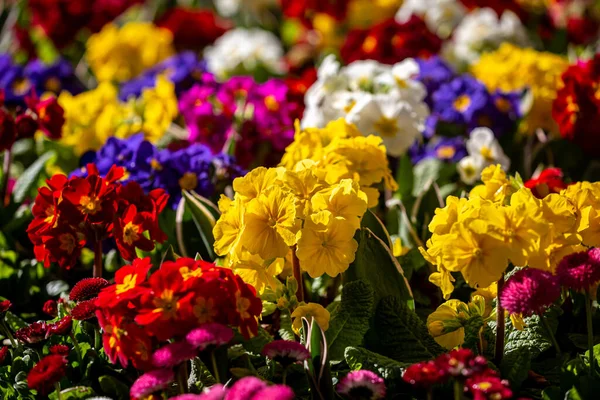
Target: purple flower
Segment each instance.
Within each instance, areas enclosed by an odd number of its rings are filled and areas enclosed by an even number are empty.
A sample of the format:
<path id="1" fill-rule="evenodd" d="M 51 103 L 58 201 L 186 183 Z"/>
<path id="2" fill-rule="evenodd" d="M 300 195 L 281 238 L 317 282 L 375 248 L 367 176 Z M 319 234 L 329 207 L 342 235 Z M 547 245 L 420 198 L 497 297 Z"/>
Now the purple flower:
<path id="1" fill-rule="evenodd" d="M 416 60 L 419 65 L 419 73 L 416 79 L 423 83 L 427 90 L 427 95 L 425 101 L 431 109 L 433 104 L 432 97 L 433 93 L 444 83 L 448 82 L 456 76 L 453 70 L 438 56 L 434 56 L 427 59 L 422 59 L 420 58 Z"/>
<path id="2" fill-rule="evenodd" d="M 230 342 L 234 338 L 234 333 L 232 329 L 224 325 L 217 323 L 206 323 L 189 332 L 186 337 L 187 343 L 189 343 L 192 347 L 201 351 L 210 346 L 221 346 Z"/>
<path id="3" fill-rule="evenodd" d="M 24 70 L 24 74 L 32 83 L 38 95 L 40 95 L 45 92 L 51 92 L 58 95 L 63 89 L 73 94 L 77 94 L 83 91 L 84 87 L 78 80 L 75 75 L 72 65 L 66 59 L 58 58 L 53 64 L 46 64 L 39 60 L 34 60 L 27 64 Z"/>
<path id="4" fill-rule="evenodd" d="M 193 358 L 196 354 L 195 348 L 185 341 L 183 342 L 176 342 L 168 344 L 155 351 L 152 356 L 152 364 L 156 367 L 173 367 Z"/>
<path id="5" fill-rule="evenodd" d="M 467 155 L 464 137 L 455 137 L 449 138 L 436 136 L 425 145 L 414 144 L 409 151 L 413 165 L 424 159 L 431 158 L 436 158 L 442 161 L 457 162 Z"/>
<path id="6" fill-rule="evenodd" d="M 527 316 L 534 314 L 541 315 L 549 305 L 550 306 L 560 295 L 560 286 L 556 277 L 548 272 L 531 268 L 526 268 L 518 271 L 506 282 L 500 294 L 500 304 L 512 314 L 520 314 Z"/>
<path id="7" fill-rule="evenodd" d="M 437 115 L 442 122 L 463 125 L 471 129 L 480 125 L 478 119 L 492 105 L 490 96 L 485 86 L 474 78 L 466 76 L 458 76 L 449 82 L 442 84 L 432 97 L 433 101 L 433 113 Z"/>
<path id="8" fill-rule="evenodd" d="M 284 367 L 295 362 L 307 360 L 310 356 L 310 353 L 304 345 L 294 341 L 280 340 L 276 340 L 265 345 L 262 351 L 263 355 L 282 364 Z"/>
<path id="9" fill-rule="evenodd" d="M 556 273 L 562 285 L 575 290 L 588 290 L 594 285 L 600 281 L 600 249 L 594 248 L 589 250 L 568 255 L 563 258 L 556 269 Z"/>
<path id="10" fill-rule="evenodd" d="M 360 370 L 351 372 L 343 378 L 340 381 L 337 386 L 337 392 L 349 399 L 375 399 L 384 398 L 386 393 L 386 387 L 383 379 L 373 372 L 366 370 Z"/>
<path id="11" fill-rule="evenodd" d="M 166 388 L 170 383 L 174 381 L 174 372 L 170 369 L 158 369 L 146 373 L 140 376 L 133 384 L 130 390 L 130 394 L 132 398 L 139 399 L 152 393 Z"/>

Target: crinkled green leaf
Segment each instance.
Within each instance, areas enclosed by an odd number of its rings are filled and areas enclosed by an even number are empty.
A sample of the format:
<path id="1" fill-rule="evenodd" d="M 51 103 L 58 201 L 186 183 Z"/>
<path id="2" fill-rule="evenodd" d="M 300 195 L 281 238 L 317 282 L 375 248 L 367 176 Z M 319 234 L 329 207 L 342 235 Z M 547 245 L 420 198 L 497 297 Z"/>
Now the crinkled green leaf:
<path id="1" fill-rule="evenodd" d="M 518 390 L 527 377 L 531 366 L 531 353 L 527 347 L 522 347 L 509 352 L 505 353 L 500 366 L 501 375 L 504 379 L 508 379 L 511 384 L 511 386 L 514 390 Z"/>
<path id="2" fill-rule="evenodd" d="M 28 326 L 27 322 L 20 318 L 16 315 L 9 311 L 5 313 L 5 319 L 8 324 L 13 331 L 15 331 L 21 328 Z"/>
<path id="3" fill-rule="evenodd" d="M 393 296 L 389 296 L 382 299 L 377 307 L 372 335 L 369 339 L 369 349 L 400 362 L 412 363 L 434 358 L 446 351 L 433 339 L 424 323 L 413 310 L 408 307 L 405 302 Z"/>
<path id="4" fill-rule="evenodd" d="M 402 376 L 403 370 L 408 367 L 412 363 L 405 363 L 397 361 L 380 354 L 373 352 L 361 347 L 348 347 L 345 351 L 345 358 L 346 362 L 352 370 L 358 370 L 362 369 L 369 370 L 378 374 L 385 379 L 400 379 Z"/>
<path id="5" fill-rule="evenodd" d="M 552 347 L 552 343 L 547 331 L 540 320 L 540 316 L 534 315 L 525 319 L 526 326 L 524 330 L 520 331 L 514 328 L 509 320 L 507 320 L 506 328 L 505 345 L 504 352 L 508 353 L 522 347 L 526 347 L 530 350 L 532 359 L 536 358 L 542 353 Z M 558 317 L 562 311 L 557 307 L 551 307 L 544 315 L 554 334 L 558 326 Z"/>
<path id="6" fill-rule="evenodd" d="M 329 328 L 326 332 L 326 336 L 329 347 L 329 357 L 331 362 L 338 362 L 343 360 L 345 349 L 350 346 L 360 346 L 363 342 L 363 338 L 369 328 L 369 323 L 374 305 L 374 293 L 372 287 L 367 283 L 363 281 L 354 281 L 344 285 L 342 292 L 342 297 L 340 305 L 332 315 Z"/>
<path id="7" fill-rule="evenodd" d="M 257 335 L 252 338 L 247 340 L 243 340 L 242 344 L 244 348 L 249 352 L 253 354 L 260 354 L 264 346 L 269 343 L 273 340 L 272 336 L 264 329 L 261 327 L 259 327 Z"/>

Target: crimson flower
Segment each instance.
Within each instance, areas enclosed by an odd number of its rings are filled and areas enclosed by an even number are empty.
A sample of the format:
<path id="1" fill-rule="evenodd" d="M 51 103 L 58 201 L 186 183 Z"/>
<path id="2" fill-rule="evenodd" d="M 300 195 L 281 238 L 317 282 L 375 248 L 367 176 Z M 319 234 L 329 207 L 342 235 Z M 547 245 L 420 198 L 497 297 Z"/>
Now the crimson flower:
<path id="1" fill-rule="evenodd" d="M 0 109 L 0 151 L 11 149 L 17 137 L 17 133 L 13 116 L 9 112 L 4 109 Z"/>
<path id="2" fill-rule="evenodd" d="M 48 328 L 46 323 L 42 321 L 34 322 L 27 326 L 19 329 L 15 333 L 15 337 L 21 341 L 30 344 L 37 343 L 45 339 L 47 332 Z"/>
<path id="3" fill-rule="evenodd" d="M 63 355 L 51 354 L 43 358 L 32 368 L 27 376 L 28 388 L 36 390 L 43 395 L 47 394 L 52 390 L 55 383 L 59 381 L 66 374 L 67 360 Z"/>
<path id="4" fill-rule="evenodd" d="M 55 335 L 66 335 L 70 333 L 72 329 L 73 324 L 71 316 L 66 316 L 61 319 L 55 323 L 47 325 L 47 329 L 46 338 Z"/>
<path id="5" fill-rule="evenodd" d="M 76 284 L 71 291 L 69 296 L 70 300 L 78 302 L 91 299 L 97 297 L 99 292 L 105 287 L 111 284 L 105 279 L 97 277 L 87 278 L 83 279 Z"/>
<path id="6" fill-rule="evenodd" d="M 529 180 L 524 183 L 525 187 L 529 188 L 536 197 L 541 199 L 551 193 L 559 193 L 569 185 L 563 181 L 564 176 L 562 170 L 559 168 L 546 168 L 536 177 Z"/>
<path id="7" fill-rule="evenodd" d="M 2 300 L 4 301 L 0 301 L 0 314 L 4 313 L 9 310 L 9 309 L 12 305 L 13 304 L 9 301 L 11 300 Z"/>
<path id="8" fill-rule="evenodd" d="M 95 317 L 95 311 L 97 310 L 96 299 L 92 299 L 90 300 L 85 300 L 78 303 L 71 311 L 71 315 L 74 320 L 86 320 Z"/>
<path id="9" fill-rule="evenodd" d="M 8 354 L 8 350 L 9 350 L 7 346 L 4 346 L 0 347 L 0 365 L 3 363 L 6 358 L 7 354 Z"/>
<path id="10" fill-rule="evenodd" d="M 441 383 L 446 380 L 446 376 L 445 371 L 440 368 L 434 361 L 427 361 L 414 364 L 408 367 L 403 374 L 403 380 L 412 385 L 427 388 L 435 384 Z"/>
<path id="11" fill-rule="evenodd" d="M 52 317 L 56 317 L 58 314 L 57 302 L 51 299 L 46 301 L 42 309 L 44 313 Z"/>

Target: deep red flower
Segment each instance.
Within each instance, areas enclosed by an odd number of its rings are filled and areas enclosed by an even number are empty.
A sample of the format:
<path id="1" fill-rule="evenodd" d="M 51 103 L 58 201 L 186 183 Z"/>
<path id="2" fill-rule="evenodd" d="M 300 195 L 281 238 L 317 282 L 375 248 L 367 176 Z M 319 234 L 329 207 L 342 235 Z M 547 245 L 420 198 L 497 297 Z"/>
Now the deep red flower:
<path id="1" fill-rule="evenodd" d="M 567 35 L 570 42 L 581 45 L 590 43 L 598 37 L 600 25 L 599 25 L 598 21 L 586 16 L 577 17 L 572 15 L 567 21 Z"/>
<path id="2" fill-rule="evenodd" d="M 493 9 L 500 16 L 504 11 L 509 10 L 518 15 L 521 20 L 525 20 L 528 16 L 528 14 L 521 6 L 518 1 L 514 0 L 459 0 L 470 10 L 478 8 L 485 8 L 485 7 Z"/>
<path id="3" fill-rule="evenodd" d="M 66 316 L 61 319 L 55 323 L 47 325 L 47 331 L 46 336 L 47 338 L 54 335 L 60 335 L 58 336 L 66 335 L 71 333 L 73 324 L 73 320 L 71 316 Z"/>
<path id="4" fill-rule="evenodd" d="M 51 354 L 54 354 L 64 356 L 68 356 L 70 350 L 68 346 L 66 345 L 61 344 L 58 344 L 50 346 L 49 350 Z"/>
<path id="5" fill-rule="evenodd" d="M 42 321 L 38 322 L 34 322 L 27 326 L 19 329 L 15 333 L 15 337 L 21 341 L 25 343 L 33 344 L 45 340 L 48 328 L 46 323 Z"/>
<path id="6" fill-rule="evenodd" d="M 165 28 L 172 32 L 175 45 L 178 51 L 187 49 L 199 51 L 208 45 L 212 44 L 216 39 L 232 27 L 231 22 L 223 19 L 214 14 L 212 11 L 191 9 L 180 7 L 176 7 L 170 9 L 156 22 L 157 26 Z"/>
<path id="7" fill-rule="evenodd" d="M 329 15 L 339 21 L 345 19 L 350 1 L 348 0 L 329 1 L 313 0 L 280 0 L 281 8 L 284 15 L 289 18 L 296 18 L 308 24 L 313 20 L 315 14 L 322 13 Z"/>
<path id="8" fill-rule="evenodd" d="M 19 139 L 26 138 L 32 138 L 37 130 L 39 126 L 37 121 L 30 114 L 26 113 L 18 114 L 15 121 L 16 126 L 17 136 Z"/>
<path id="9" fill-rule="evenodd" d="M 71 291 L 69 296 L 70 300 L 78 302 L 91 299 L 97 297 L 99 292 L 105 287 L 111 285 L 106 279 L 94 277 L 95 278 L 87 278 L 83 279 L 76 284 Z"/>
<path id="10" fill-rule="evenodd" d="M 37 115 L 37 120 L 40 130 L 49 138 L 55 140 L 62 138 L 62 128 L 65 122 L 64 113 L 64 109 L 59 104 L 56 97 L 50 97 L 39 102 L 35 106 L 34 111 Z"/>
<path id="11" fill-rule="evenodd" d="M 12 305 L 13 304 L 9 301 L 11 300 L 2 300 L 4 301 L 0 301 L 0 314 L 1 314 L 7 311 Z"/>
<path id="12" fill-rule="evenodd" d="M 155 220 L 152 214 L 145 212 L 138 212 L 137 207 L 132 204 L 127 207 L 122 217 L 116 219 L 114 227 L 114 235 L 117 246 L 123 258 L 130 261 L 136 257 L 136 248 L 146 251 L 151 251 L 154 247 L 154 242 L 145 236 L 144 232 L 151 230 Z"/>
<path id="13" fill-rule="evenodd" d="M 9 350 L 7 346 L 4 346 L 0 347 L 0 365 L 3 363 L 6 358 L 7 354 L 8 354 L 8 350 Z"/>
<path id="14" fill-rule="evenodd" d="M 456 377 L 467 377 L 479 374 L 485 371 L 494 372 L 487 367 L 487 360 L 481 356 L 475 356 L 473 352 L 470 349 L 460 348 L 459 349 L 453 350 L 438 357 L 435 361 L 438 368 L 445 374 Z"/>
<path id="15" fill-rule="evenodd" d="M 121 302 L 126 302 L 138 296 L 145 291 L 141 286 L 146 279 L 148 272 L 152 266 L 150 258 L 147 257 L 143 259 L 135 259 L 131 265 L 120 268 L 115 274 L 115 284 L 102 289 L 98 295 L 96 303 L 99 307 L 108 308 L 116 308 Z"/>
<path id="16" fill-rule="evenodd" d="M 44 313 L 52 317 L 56 317 L 58 314 L 57 302 L 51 299 L 46 301 L 42 309 Z"/>
<path id="17" fill-rule="evenodd" d="M 43 247 L 39 248 L 44 254 L 35 253 L 38 260 L 44 260 L 45 266 L 49 267 L 51 262 L 57 262 L 62 268 L 69 269 L 75 265 L 81 254 L 81 250 L 85 247 L 86 242 L 84 233 L 75 230 L 69 225 L 60 225 L 42 236 Z"/>
<path id="18" fill-rule="evenodd" d="M 288 87 L 288 97 L 290 101 L 298 105 L 298 109 L 296 114 L 292 119 L 301 119 L 305 108 L 304 99 L 306 92 L 317 79 L 317 73 L 316 68 L 312 67 L 305 70 L 297 77 L 292 76 L 286 77 L 285 82 Z"/>
<path id="19" fill-rule="evenodd" d="M 78 303 L 71 311 L 71 315 L 74 320 L 86 320 L 95 317 L 95 311 L 97 310 L 96 299 L 92 299 L 90 300 L 85 300 Z"/>
<path id="20" fill-rule="evenodd" d="M 564 182 L 564 176 L 562 170 L 559 168 L 547 168 L 541 172 L 538 176 L 529 180 L 524 183 L 525 187 L 529 188 L 536 197 L 541 199 L 551 193 L 559 193 L 569 185 Z"/>
<path id="21" fill-rule="evenodd" d="M 60 380 L 66 373 L 67 359 L 61 355 L 51 354 L 43 358 L 32 368 L 27 376 L 28 388 L 37 390 L 43 396 L 53 390 L 54 384 Z"/>
<path id="22" fill-rule="evenodd" d="M 394 64 L 408 58 L 422 57 L 427 58 L 439 52 L 442 42 L 440 38 L 429 30 L 423 20 L 417 16 L 413 16 L 406 23 L 397 23 L 394 18 L 388 19 L 367 29 L 356 29 L 349 32 L 340 53 L 343 61 L 347 64 L 357 60 L 375 60 L 385 64 Z"/>
<path id="23" fill-rule="evenodd" d="M 466 383 L 467 390 L 473 395 L 473 400 L 503 400 L 512 398 L 513 394 L 509 386 L 508 381 L 500 379 L 499 377 L 484 374 L 480 375 L 476 375 L 468 379 Z"/>
<path id="24" fill-rule="evenodd" d="M 17 133 L 14 119 L 12 115 L 6 110 L 2 108 L 0 111 L 0 151 L 11 149 L 17 137 Z"/>
<path id="25" fill-rule="evenodd" d="M 439 368 L 435 362 L 431 361 L 427 361 L 414 364 L 408 367 L 403 374 L 403 380 L 409 384 L 421 387 L 429 387 L 432 385 L 445 381 L 447 376 L 444 371 Z"/>

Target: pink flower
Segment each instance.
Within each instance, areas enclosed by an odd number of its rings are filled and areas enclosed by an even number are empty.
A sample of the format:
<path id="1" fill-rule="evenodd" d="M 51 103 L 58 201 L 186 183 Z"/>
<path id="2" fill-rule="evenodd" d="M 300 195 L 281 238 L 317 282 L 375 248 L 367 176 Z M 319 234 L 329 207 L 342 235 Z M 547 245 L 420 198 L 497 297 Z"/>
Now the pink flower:
<path id="1" fill-rule="evenodd" d="M 217 323 L 206 323 L 189 332 L 186 337 L 187 343 L 188 343 L 195 348 L 201 351 L 210 346 L 220 346 L 228 343 L 234 338 L 234 332 L 227 326 Z"/>
<path id="2" fill-rule="evenodd" d="M 445 380 L 446 376 L 445 372 L 438 367 L 434 361 L 427 361 L 414 364 L 408 367 L 403 374 L 403 380 L 412 385 L 423 387 L 428 387 L 435 384 L 440 383 Z"/>
<path id="3" fill-rule="evenodd" d="M 295 398 L 295 395 L 293 391 L 290 387 L 283 385 L 272 385 L 264 388 L 255 393 L 249 400 L 261 400 L 265 399 L 280 400 L 291 400 Z M 229 400 L 229 397 L 226 398 Z"/>
<path id="4" fill-rule="evenodd" d="M 562 259 L 557 268 L 556 273 L 562 285 L 578 291 L 583 290 L 587 290 L 595 284 L 600 281 L 600 249 L 594 248 L 587 251 L 575 253 L 566 256 Z"/>
<path id="5" fill-rule="evenodd" d="M 294 341 L 280 340 L 276 340 L 265 345 L 262 351 L 263 355 L 282 364 L 284 367 L 295 362 L 303 361 L 309 358 L 310 354 L 306 347 L 299 343 Z"/>
<path id="6" fill-rule="evenodd" d="M 489 370 L 487 366 L 487 360 L 482 356 L 475 356 L 473 352 L 470 349 L 460 348 L 443 354 L 436 358 L 435 362 L 442 373 L 456 377 L 469 377 Z"/>
<path id="7" fill-rule="evenodd" d="M 542 314 L 546 308 L 552 304 L 560 295 L 560 286 L 556 277 L 549 273 L 538 269 L 526 268 L 518 271 L 507 281 L 502 289 L 500 296 L 500 305 L 513 314 L 520 314 L 527 316 L 534 314 Z"/>
<path id="8" fill-rule="evenodd" d="M 366 393 L 370 393 L 366 397 L 373 399 L 385 398 L 386 392 L 386 387 L 383 379 L 373 372 L 366 370 L 361 370 L 357 371 L 353 371 L 340 380 L 337 386 L 337 392 L 349 399 L 359 399 L 364 398 Z"/>
<path id="9" fill-rule="evenodd" d="M 249 376 L 250 377 L 245 377 L 236 382 L 231 388 L 227 394 L 226 400 L 246 400 L 250 399 L 261 390 L 267 387 L 266 383 L 260 379 L 255 377 Z"/>
<path id="10" fill-rule="evenodd" d="M 170 369 L 157 369 L 144 374 L 137 379 L 133 384 L 130 390 L 131 397 L 135 399 L 139 399 L 152 393 L 166 388 L 170 383 L 174 381 L 174 372 Z"/>
<path id="11" fill-rule="evenodd" d="M 227 392 L 226 388 L 221 384 L 215 384 L 206 390 L 202 393 L 197 395 L 195 394 L 184 394 L 168 399 L 171 400 L 223 400 Z"/>
<path id="12" fill-rule="evenodd" d="M 196 349 L 186 342 L 174 342 L 166 345 L 155 351 L 152 356 L 152 362 L 155 367 L 173 367 L 193 358 L 196 354 Z"/>
<path id="13" fill-rule="evenodd" d="M 477 375 L 467 380 L 466 385 L 467 388 L 472 395 L 474 400 L 485 400 L 489 399 L 500 400 L 512 398 L 512 392 L 509 387 L 508 381 L 499 379 L 499 377 L 482 374 L 484 375 Z"/>

